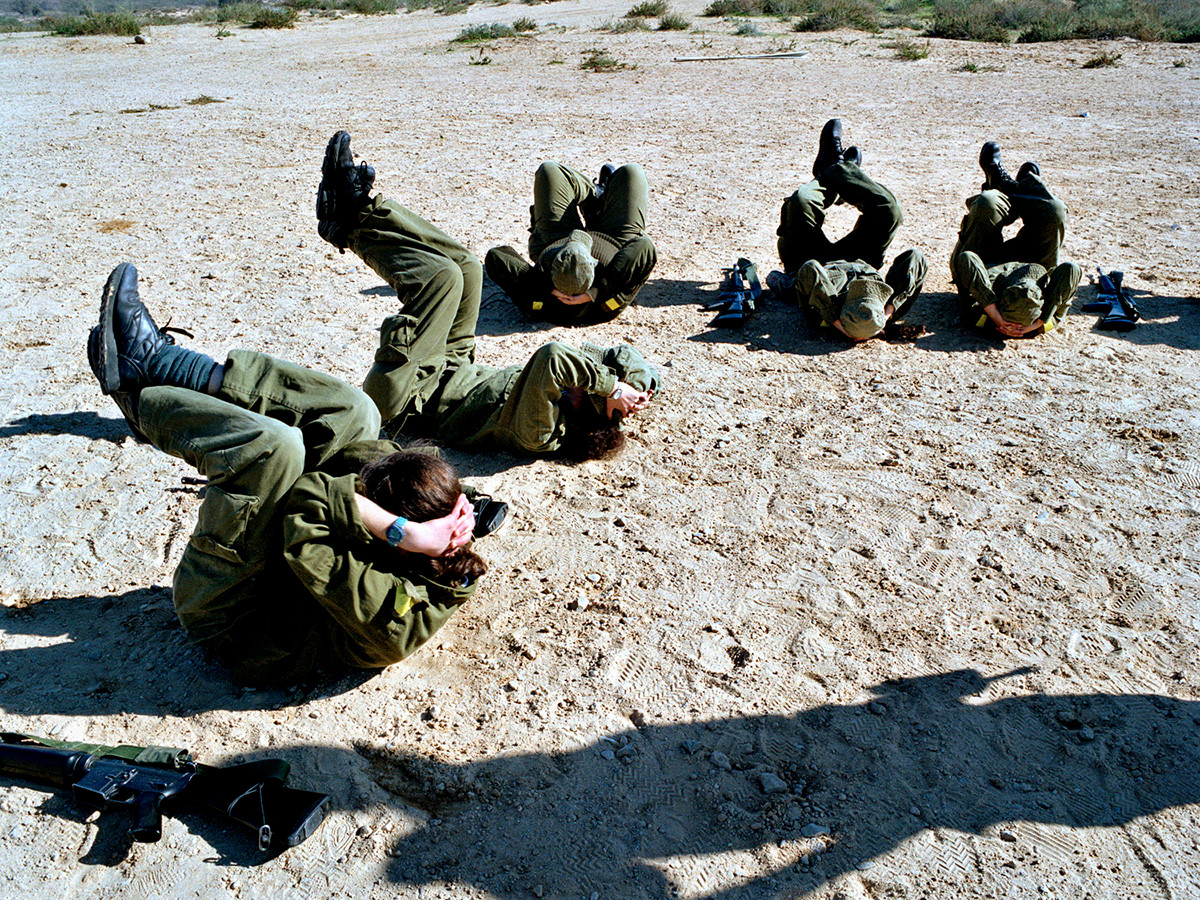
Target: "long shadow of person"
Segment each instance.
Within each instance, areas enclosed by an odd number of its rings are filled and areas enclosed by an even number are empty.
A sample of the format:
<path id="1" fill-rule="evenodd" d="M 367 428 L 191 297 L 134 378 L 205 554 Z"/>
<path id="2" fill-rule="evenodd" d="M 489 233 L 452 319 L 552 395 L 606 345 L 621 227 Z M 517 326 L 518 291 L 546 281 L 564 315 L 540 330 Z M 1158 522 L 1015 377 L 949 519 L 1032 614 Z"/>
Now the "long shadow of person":
<path id="1" fill-rule="evenodd" d="M 863 867 L 928 830 L 965 832 L 1015 857 L 1011 835 L 995 826 L 1019 821 L 1077 828 L 1119 826 L 1137 817 L 1200 801 L 1200 704 L 1159 695 L 1012 695 L 986 703 L 973 696 L 990 682 L 972 669 L 888 682 L 877 686 L 874 699 L 861 704 L 821 706 L 789 716 L 761 715 L 684 724 L 646 725 L 557 754 L 517 753 L 454 766 L 411 754 L 360 747 L 376 782 L 431 815 L 426 825 L 402 838 L 392 850 L 391 880 L 402 884 L 466 883 L 503 898 L 524 898 L 539 884 L 545 896 L 672 897 L 682 891 L 714 900 L 767 898 L 813 890 L 846 872 Z"/>

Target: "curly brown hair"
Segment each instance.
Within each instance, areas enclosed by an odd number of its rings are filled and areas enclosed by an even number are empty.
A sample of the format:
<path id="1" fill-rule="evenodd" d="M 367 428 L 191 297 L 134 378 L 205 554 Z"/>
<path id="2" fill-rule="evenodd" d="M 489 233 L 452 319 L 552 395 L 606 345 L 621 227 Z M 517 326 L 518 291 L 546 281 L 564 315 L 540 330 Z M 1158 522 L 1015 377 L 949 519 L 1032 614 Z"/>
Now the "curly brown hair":
<path id="1" fill-rule="evenodd" d="M 563 451 L 568 458 L 575 462 L 581 462 L 589 460 L 605 460 L 614 457 L 624 449 L 626 442 L 626 437 L 617 421 L 604 426 L 591 429 L 568 429 Z"/>
<path id="2" fill-rule="evenodd" d="M 434 453 L 409 450 L 400 450 L 368 464 L 360 472 L 359 481 L 360 493 L 395 515 L 414 521 L 422 522 L 450 515 L 463 491 L 456 470 Z M 411 563 L 416 570 L 437 580 L 458 583 L 477 580 L 487 570 L 483 560 L 467 545 L 449 557 L 431 557 L 415 554 Z"/>

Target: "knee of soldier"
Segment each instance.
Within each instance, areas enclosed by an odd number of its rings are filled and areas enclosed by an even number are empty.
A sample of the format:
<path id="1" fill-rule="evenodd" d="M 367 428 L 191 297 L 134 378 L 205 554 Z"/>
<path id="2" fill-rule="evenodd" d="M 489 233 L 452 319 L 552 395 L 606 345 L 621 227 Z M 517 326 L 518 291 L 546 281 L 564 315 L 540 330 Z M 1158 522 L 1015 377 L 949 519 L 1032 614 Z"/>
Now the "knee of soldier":
<path id="1" fill-rule="evenodd" d="M 967 250 L 961 252 L 951 260 L 951 268 L 953 279 L 960 288 L 964 287 L 970 280 L 972 273 L 987 272 L 982 260 L 975 252 Z"/>
<path id="2" fill-rule="evenodd" d="M 466 260 L 462 261 L 459 265 L 463 280 L 470 280 L 481 281 L 484 269 L 483 265 L 477 256 L 471 252 Z"/>
<path id="3" fill-rule="evenodd" d="M 900 254 L 895 261 L 894 266 L 914 269 L 920 278 L 924 278 L 928 270 L 927 260 L 922 251 L 916 248 L 909 248 Z"/>
<path id="4" fill-rule="evenodd" d="M 428 284 L 437 290 L 447 292 L 454 295 L 461 296 L 464 280 L 463 268 L 450 259 L 439 257 L 433 266 Z M 474 264 L 478 265 L 477 259 Z"/>
<path id="5" fill-rule="evenodd" d="M 1057 224 L 1059 228 L 1065 228 L 1067 213 L 1067 207 L 1065 203 L 1055 198 L 1048 201 L 1047 210 L 1051 220 Z"/>
<path id="6" fill-rule="evenodd" d="M 627 163 L 618 167 L 614 172 L 612 176 L 612 180 L 619 180 L 632 185 L 647 185 L 648 181 L 644 171 L 640 164 L 634 163 Z"/>
<path id="7" fill-rule="evenodd" d="M 825 194 L 819 183 L 815 180 L 800 187 L 784 201 L 784 213 L 793 216 L 803 215 L 807 210 L 814 209 L 823 211 Z"/>
<path id="8" fill-rule="evenodd" d="M 349 421 L 356 424 L 360 439 L 374 439 L 379 436 L 381 425 L 381 415 L 378 406 L 364 391 L 357 389 L 346 390 L 345 404 L 347 416 Z M 340 438 L 348 443 L 355 439 L 347 434 L 341 434 Z"/>
<path id="9" fill-rule="evenodd" d="M 1082 268 L 1073 262 L 1062 262 L 1056 267 L 1051 276 L 1051 284 L 1061 285 L 1063 290 L 1072 294 L 1075 292 L 1082 277 Z"/>
<path id="10" fill-rule="evenodd" d="M 969 216 L 999 223 L 1007 214 L 1011 203 L 1000 190 L 985 190 L 971 198 L 967 203 Z"/>
<path id="11" fill-rule="evenodd" d="M 810 259 L 806 261 L 796 270 L 795 287 L 798 295 L 807 298 L 814 286 L 824 274 L 824 268 L 818 261 Z"/>
<path id="12" fill-rule="evenodd" d="M 265 419 L 261 426 L 260 440 L 263 445 L 262 466 L 264 470 L 270 470 L 270 479 L 276 483 L 291 485 L 305 470 L 306 450 L 302 433 L 299 429 L 273 419 Z"/>
<path id="13" fill-rule="evenodd" d="M 561 163 L 550 161 L 544 161 L 538 167 L 535 172 L 534 180 L 535 192 L 546 189 L 551 182 L 559 180 L 563 171 L 563 167 Z"/>
<path id="14" fill-rule="evenodd" d="M 552 341 L 537 349 L 530 360 L 537 368 L 551 373 L 556 379 L 563 372 L 564 368 L 563 364 L 573 350 L 568 345 L 557 341 Z"/>

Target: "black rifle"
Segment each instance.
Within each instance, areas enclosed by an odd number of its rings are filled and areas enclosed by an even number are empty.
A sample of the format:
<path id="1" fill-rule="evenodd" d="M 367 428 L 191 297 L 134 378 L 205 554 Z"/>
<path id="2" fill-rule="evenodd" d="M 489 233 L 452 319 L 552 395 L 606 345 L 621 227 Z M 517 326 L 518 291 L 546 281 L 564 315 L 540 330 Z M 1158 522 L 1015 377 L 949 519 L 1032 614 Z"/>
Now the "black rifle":
<path id="1" fill-rule="evenodd" d="M 723 269 L 723 279 L 720 292 L 715 301 L 704 304 L 703 309 L 707 311 L 718 310 L 716 317 L 709 324 L 716 327 L 739 328 L 743 326 L 747 318 L 756 311 L 763 293 L 755 265 L 748 258 L 739 258 L 732 267 Z"/>
<path id="2" fill-rule="evenodd" d="M 1132 330 L 1141 316 L 1134 303 L 1123 285 L 1123 272 L 1114 270 L 1107 275 L 1097 266 L 1098 277 L 1097 299 L 1083 305 L 1083 311 L 1100 313 L 1101 318 L 1097 326 L 1104 330 L 1115 330 L 1125 332 Z"/>
<path id="3" fill-rule="evenodd" d="M 91 752 L 76 745 L 48 746 L 29 736 L 7 733 L 0 734 L 0 772 L 57 787 L 71 787 L 77 803 L 100 810 L 123 808 L 133 812 L 131 835 L 135 841 L 154 842 L 161 837 L 162 806 L 176 800 L 219 813 L 256 831 L 259 851 L 282 850 L 299 844 L 318 828 L 329 808 L 329 796 L 286 786 L 290 765 L 283 760 L 268 759 L 227 767 L 198 765 L 186 750 L 163 748 L 95 748 L 115 753 Z"/>

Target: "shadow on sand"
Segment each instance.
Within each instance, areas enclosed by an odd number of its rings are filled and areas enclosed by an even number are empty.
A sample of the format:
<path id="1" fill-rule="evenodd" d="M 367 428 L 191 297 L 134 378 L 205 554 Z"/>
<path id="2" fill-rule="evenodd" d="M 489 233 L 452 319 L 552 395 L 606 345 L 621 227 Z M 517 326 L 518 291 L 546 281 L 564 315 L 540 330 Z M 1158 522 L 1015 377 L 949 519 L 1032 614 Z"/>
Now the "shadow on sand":
<path id="1" fill-rule="evenodd" d="M 360 748 L 378 783 L 434 817 L 394 847 L 390 878 L 402 884 L 466 883 L 502 898 L 524 899 L 536 883 L 551 897 L 587 896 L 653 898 L 677 896 L 667 861 L 739 850 L 774 861 L 771 875 L 748 881 L 723 870 L 708 880 L 706 898 L 764 898 L 810 890 L 893 849 L 925 829 L 951 829 L 1005 844 L 987 829 L 1002 822 L 1025 821 L 1076 827 L 1114 827 L 1170 807 L 1200 802 L 1200 703 L 1159 696 L 1086 694 L 1055 696 L 1032 694 L 982 702 L 976 696 L 989 682 L 971 669 L 880 684 L 868 704 L 819 706 L 790 716 L 760 715 L 694 724 L 645 725 L 564 754 L 510 754 L 455 766 L 416 756 Z M 830 827 L 832 834 L 813 836 L 813 825 Z"/>

